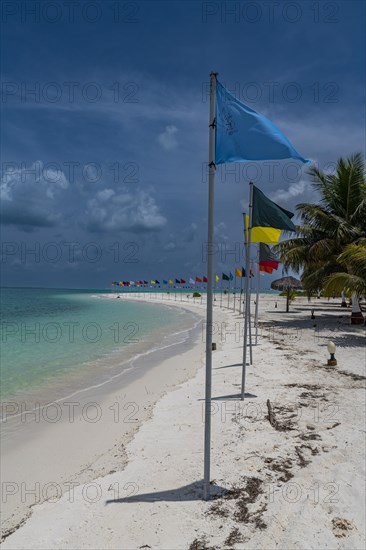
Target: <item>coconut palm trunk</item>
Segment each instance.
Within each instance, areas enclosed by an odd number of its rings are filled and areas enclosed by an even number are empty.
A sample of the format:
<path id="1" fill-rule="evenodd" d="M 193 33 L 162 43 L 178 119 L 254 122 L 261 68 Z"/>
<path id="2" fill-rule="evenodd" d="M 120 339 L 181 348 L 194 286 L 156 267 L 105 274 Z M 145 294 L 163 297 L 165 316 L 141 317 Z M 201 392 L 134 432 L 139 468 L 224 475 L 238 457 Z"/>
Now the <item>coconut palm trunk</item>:
<path id="1" fill-rule="evenodd" d="M 290 287 L 287 287 L 286 302 L 286 310 L 287 314 L 289 312 L 290 302 Z"/>

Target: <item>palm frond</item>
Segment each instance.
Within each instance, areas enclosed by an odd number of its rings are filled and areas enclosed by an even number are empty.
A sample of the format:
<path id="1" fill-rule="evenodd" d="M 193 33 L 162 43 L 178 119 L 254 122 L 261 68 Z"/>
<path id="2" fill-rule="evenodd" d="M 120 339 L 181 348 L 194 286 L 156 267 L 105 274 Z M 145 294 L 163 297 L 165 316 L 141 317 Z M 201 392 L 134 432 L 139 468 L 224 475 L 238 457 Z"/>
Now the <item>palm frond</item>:
<path id="1" fill-rule="evenodd" d="M 324 286 L 324 291 L 327 296 L 330 296 L 336 294 L 340 294 L 343 290 L 349 297 L 354 293 L 360 295 L 366 293 L 366 284 L 365 280 L 355 275 L 343 272 L 344 273 L 335 273 L 329 276 L 326 280 Z"/>
<path id="2" fill-rule="evenodd" d="M 364 279 L 366 285 L 366 246 L 362 244 L 351 244 L 346 247 L 342 253 L 338 256 L 337 260 L 340 264 L 345 266 L 349 272 L 355 274 L 360 277 Z"/>
<path id="3" fill-rule="evenodd" d="M 301 278 L 306 291 L 319 289 L 325 284 L 337 284 L 333 281 L 348 281 L 348 285 L 360 288 L 365 277 L 364 246 L 359 247 L 366 237 L 366 194 L 365 163 L 359 152 L 346 159 L 339 159 L 334 173 L 328 174 L 315 167 L 310 168 L 309 173 L 314 190 L 320 194 L 320 204 L 300 203 L 296 207 L 302 223 L 296 228 L 296 236 L 291 236 L 277 245 L 275 249 L 286 269 L 290 268 L 299 273 L 303 270 Z"/>

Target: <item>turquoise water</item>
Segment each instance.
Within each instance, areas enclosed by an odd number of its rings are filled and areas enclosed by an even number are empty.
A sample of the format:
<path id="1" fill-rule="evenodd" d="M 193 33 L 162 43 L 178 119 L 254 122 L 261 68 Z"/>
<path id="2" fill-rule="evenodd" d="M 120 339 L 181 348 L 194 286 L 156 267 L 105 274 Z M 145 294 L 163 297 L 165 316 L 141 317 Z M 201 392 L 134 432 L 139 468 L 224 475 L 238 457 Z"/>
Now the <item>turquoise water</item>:
<path id="1" fill-rule="evenodd" d="M 97 296 L 105 291 L 60 290 L 54 289 L 18 289 L 2 288 L 1 293 L 1 399 L 45 388 L 59 389 L 61 393 L 67 388 L 83 387 L 91 377 L 106 380 L 120 370 L 122 363 L 138 353 L 142 353 L 158 346 L 165 336 L 191 326 L 194 316 L 188 312 L 161 305 L 118 300 L 115 295 L 110 299 Z"/>

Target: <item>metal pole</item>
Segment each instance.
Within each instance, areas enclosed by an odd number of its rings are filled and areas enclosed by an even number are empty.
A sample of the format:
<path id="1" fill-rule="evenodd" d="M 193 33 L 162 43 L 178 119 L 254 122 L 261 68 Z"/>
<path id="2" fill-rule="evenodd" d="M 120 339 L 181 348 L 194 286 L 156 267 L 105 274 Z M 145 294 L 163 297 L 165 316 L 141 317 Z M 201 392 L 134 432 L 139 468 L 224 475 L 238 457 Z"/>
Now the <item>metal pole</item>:
<path id="1" fill-rule="evenodd" d="M 236 288 L 237 284 L 236 286 L 237 278 L 235 273 L 234 280 L 234 301 L 233 310 L 235 313 L 236 297 Z"/>
<path id="2" fill-rule="evenodd" d="M 240 304 L 239 313 L 241 314 L 243 303 L 242 289 L 243 275 L 243 271 L 242 274 L 240 289 Z M 246 252 L 246 213 L 243 213 L 244 232 L 244 249 Z M 242 265 L 241 268 L 243 267 Z"/>
<path id="3" fill-rule="evenodd" d="M 257 281 L 256 298 L 255 319 L 255 345 L 259 344 L 258 343 L 258 327 L 259 307 L 259 297 L 260 277 L 260 271 L 259 260 L 258 258 L 257 269 Z"/>
<path id="4" fill-rule="evenodd" d="M 246 239 L 246 270 L 245 293 L 246 297 L 245 301 L 244 322 L 244 331 L 243 354 L 242 376 L 241 395 L 241 400 L 244 400 L 245 396 L 246 369 L 247 351 L 248 326 L 250 312 L 250 253 L 252 217 L 253 197 L 253 184 L 251 181 L 249 187 L 250 188 L 249 211 L 249 219 L 248 232 L 245 231 Z M 246 226 L 245 214 L 244 216 L 244 228 Z"/>
<path id="5" fill-rule="evenodd" d="M 204 473 L 203 496 L 204 500 L 208 500 L 210 496 L 210 464 L 211 442 L 211 406 L 212 384 L 212 343 L 213 321 L 213 280 L 214 274 L 213 265 L 214 243 L 214 206 L 215 160 L 215 135 L 216 83 L 217 73 L 211 72 L 210 77 L 210 107 L 209 130 L 209 186 L 208 209 L 208 231 L 207 254 L 207 303 L 206 326 L 206 362 L 205 385 L 205 420 L 204 443 Z"/>
<path id="6" fill-rule="evenodd" d="M 222 307 L 222 277 L 221 275 L 220 290 L 220 310 Z"/>
<path id="7" fill-rule="evenodd" d="M 228 296 L 228 302 L 227 307 L 229 310 L 230 295 L 231 279 L 229 278 Z M 229 276 L 230 278 L 230 273 Z"/>
<path id="8" fill-rule="evenodd" d="M 240 291 L 239 308 L 239 314 L 241 314 L 242 308 L 242 295 L 243 291 L 242 287 L 243 275 L 242 273 L 242 277 L 240 279 Z"/>
<path id="9" fill-rule="evenodd" d="M 249 346 L 249 353 L 250 360 L 249 362 L 251 366 L 253 363 L 252 342 L 252 336 L 251 315 L 251 297 L 252 281 L 252 277 L 250 277 L 249 280 L 249 307 L 248 326 Z"/>

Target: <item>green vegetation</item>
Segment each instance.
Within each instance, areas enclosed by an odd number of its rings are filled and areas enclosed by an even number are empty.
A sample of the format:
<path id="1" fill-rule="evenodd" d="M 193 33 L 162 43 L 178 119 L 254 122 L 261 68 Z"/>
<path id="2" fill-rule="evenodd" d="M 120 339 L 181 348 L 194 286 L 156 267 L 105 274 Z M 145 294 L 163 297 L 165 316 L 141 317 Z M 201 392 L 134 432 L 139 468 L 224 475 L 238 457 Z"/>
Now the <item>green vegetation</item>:
<path id="1" fill-rule="evenodd" d="M 308 292 L 306 291 L 296 290 L 292 290 L 291 292 L 294 297 L 308 297 Z M 279 296 L 287 296 L 287 291 L 281 291 L 279 294 Z M 318 293 L 312 292 L 310 296 L 311 297 L 316 297 Z"/>
<path id="2" fill-rule="evenodd" d="M 200 293 L 195 291 L 194 293 L 193 291 L 193 298 L 197 298 L 201 297 L 201 294 Z"/>
<path id="3" fill-rule="evenodd" d="M 339 294 L 343 289 L 349 297 L 353 292 L 359 295 L 366 294 L 366 239 L 362 239 L 357 243 L 351 244 L 345 247 L 344 251 L 338 256 L 337 260 L 347 271 L 332 274 L 326 279 L 324 288 L 326 295 L 335 294 Z"/>
<path id="4" fill-rule="evenodd" d="M 302 271 L 301 279 L 305 292 L 309 296 L 321 289 L 326 296 L 341 295 L 342 289 L 349 298 L 354 292 L 358 295 L 366 293 L 366 190 L 365 167 L 361 154 L 357 153 L 346 159 L 339 158 L 334 174 L 327 174 L 315 167 L 310 168 L 309 172 L 314 190 L 320 194 L 320 200 L 318 204 L 299 203 L 296 208 L 300 215 L 302 224 L 297 227 L 297 235 L 281 243 L 276 247 L 284 265 L 298 273 Z"/>

